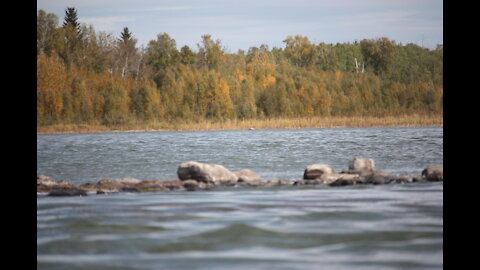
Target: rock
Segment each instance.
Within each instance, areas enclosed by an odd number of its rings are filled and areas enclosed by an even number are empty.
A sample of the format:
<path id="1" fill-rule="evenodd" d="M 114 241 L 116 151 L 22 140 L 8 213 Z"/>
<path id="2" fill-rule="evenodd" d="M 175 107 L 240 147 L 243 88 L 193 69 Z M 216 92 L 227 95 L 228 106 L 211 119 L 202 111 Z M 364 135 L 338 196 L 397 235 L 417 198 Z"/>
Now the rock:
<path id="1" fill-rule="evenodd" d="M 371 184 L 375 185 L 386 184 L 390 183 L 391 179 L 387 176 L 380 174 L 372 174 L 366 177 L 365 178 L 363 182 L 366 184 Z"/>
<path id="2" fill-rule="evenodd" d="M 443 165 L 432 165 L 434 166 L 429 166 L 423 170 L 421 174 L 423 178 L 424 178 L 428 181 L 443 181 Z"/>
<path id="3" fill-rule="evenodd" d="M 115 180 L 107 178 L 101 180 L 95 184 L 95 188 L 98 190 L 106 191 L 110 192 L 114 191 L 115 192 L 120 191 L 125 185 Z"/>
<path id="4" fill-rule="evenodd" d="M 141 190 L 135 187 L 124 187 L 120 190 L 123 192 L 141 192 Z"/>
<path id="5" fill-rule="evenodd" d="M 65 180 L 57 181 L 53 180 L 53 178 L 46 176 L 42 175 L 38 175 L 40 176 L 37 176 L 37 193 L 40 194 L 45 194 L 55 190 L 63 190 L 70 191 L 76 189 L 76 187 L 70 183 L 71 182 Z"/>
<path id="6" fill-rule="evenodd" d="M 38 175 L 37 178 L 37 186 L 42 185 L 49 186 L 56 185 L 57 183 L 54 179 L 48 176 L 42 175 Z"/>
<path id="7" fill-rule="evenodd" d="M 209 164 L 191 161 L 180 164 L 177 173 L 180 180 L 188 180 L 192 179 L 196 180 L 200 182 L 210 183 L 214 183 L 215 185 L 224 184 L 235 184 L 238 180 L 238 176 L 237 176 L 229 170 L 224 167 L 224 166 L 216 164 Z"/>
<path id="8" fill-rule="evenodd" d="M 246 169 L 242 170 L 233 172 L 238 178 L 238 183 L 244 183 L 250 185 L 256 186 L 260 184 L 261 182 L 261 178 L 258 174 L 253 171 L 248 169 Z"/>
<path id="9" fill-rule="evenodd" d="M 375 164 L 373 159 L 360 157 L 355 157 L 349 164 L 349 170 L 358 171 L 371 171 L 375 170 Z"/>
<path id="10" fill-rule="evenodd" d="M 133 185 L 138 184 L 143 181 L 134 178 L 130 178 L 126 177 L 128 178 L 122 178 L 118 180 L 117 181 L 122 184 L 127 185 Z"/>
<path id="11" fill-rule="evenodd" d="M 329 174 L 325 174 L 320 177 L 321 178 L 316 179 L 319 183 L 320 184 L 330 184 L 339 179 L 344 179 L 349 180 L 347 179 L 356 180 L 360 179 L 358 174 L 354 174 L 336 173 L 331 173 Z"/>
<path id="12" fill-rule="evenodd" d="M 162 191 L 166 191 L 170 189 L 166 187 L 165 188 L 164 183 L 166 181 L 158 180 L 146 180 L 139 182 L 140 183 L 134 185 L 134 187 L 139 189 L 140 191 L 145 192 Z"/>
<path id="13" fill-rule="evenodd" d="M 278 183 L 280 185 L 293 185 L 295 181 L 291 180 L 279 180 Z"/>
<path id="14" fill-rule="evenodd" d="M 318 178 L 317 179 L 309 180 L 303 180 L 305 185 L 316 185 L 323 184 L 324 182 Z"/>
<path id="15" fill-rule="evenodd" d="M 305 185 L 306 183 L 306 181 L 304 180 L 298 180 L 293 182 L 295 183 L 293 185 L 297 186 L 301 185 Z"/>
<path id="16" fill-rule="evenodd" d="M 340 186 L 353 185 L 359 183 L 359 181 L 355 179 L 346 179 L 340 178 L 329 184 L 329 186 Z"/>
<path id="17" fill-rule="evenodd" d="M 318 164 L 313 164 L 309 165 L 305 168 L 304 173 L 303 179 L 314 179 L 319 178 L 323 175 L 326 174 L 330 174 L 334 173 L 334 172 L 331 166 L 324 164 L 316 163 Z"/>
<path id="18" fill-rule="evenodd" d="M 356 170 L 348 169 L 350 170 L 343 171 L 340 173 L 349 174 L 355 174 L 361 177 L 367 177 L 373 174 L 388 176 L 389 174 L 382 171 L 376 170 Z"/>
<path id="19" fill-rule="evenodd" d="M 329 178 L 325 179 L 323 183 L 332 186 L 340 186 L 358 184 L 363 184 L 364 182 L 365 177 L 360 176 L 359 174 L 347 173 L 340 173 L 336 174 L 327 175 L 324 177 L 328 177 Z"/>
<path id="20" fill-rule="evenodd" d="M 98 194 L 98 191 L 95 184 L 89 183 L 84 183 L 86 184 L 82 184 L 78 186 L 78 188 L 87 192 L 93 192 L 91 193 L 97 192 Z"/>
<path id="21" fill-rule="evenodd" d="M 390 177 L 391 183 L 395 183 L 400 184 L 410 183 L 413 182 L 413 177 L 409 175 L 405 175 L 403 174 L 401 175 L 391 175 Z"/>
<path id="22" fill-rule="evenodd" d="M 269 180 L 263 185 L 266 186 L 273 186 L 288 185 L 292 185 L 296 182 L 295 181 L 289 180 Z"/>
<path id="23" fill-rule="evenodd" d="M 412 182 L 425 182 L 427 181 L 424 177 L 420 176 L 415 176 L 414 178 L 413 176 Z"/>
<path id="24" fill-rule="evenodd" d="M 189 191 L 193 191 L 197 189 L 199 184 L 198 183 L 196 180 L 186 180 L 182 182 L 184 183 L 183 184 L 184 188 L 188 190 Z"/>
<path id="25" fill-rule="evenodd" d="M 183 183 L 183 181 L 177 180 L 164 180 L 166 181 L 161 181 L 163 187 L 168 189 L 169 190 L 173 190 L 182 189 L 184 188 Z"/>
<path id="26" fill-rule="evenodd" d="M 87 194 L 84 190 L 76 189 L 70 190 L 60 189 L 56 189 L 51 191 L 48 193 L 48 196 L 60 197 L 63 196 L 87 196 Z"/>

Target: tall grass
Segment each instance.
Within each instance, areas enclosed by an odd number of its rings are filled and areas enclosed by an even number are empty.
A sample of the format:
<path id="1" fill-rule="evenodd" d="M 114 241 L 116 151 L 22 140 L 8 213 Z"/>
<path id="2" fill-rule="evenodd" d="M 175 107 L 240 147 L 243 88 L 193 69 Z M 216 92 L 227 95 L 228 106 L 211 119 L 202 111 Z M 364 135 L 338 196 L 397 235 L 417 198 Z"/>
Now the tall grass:
<path id="1" fill-rule="evenodd" d="M 245 120 L 233 119 L 218 121 L 209 120 L 193 121 L 157 122 L 137 123 L 109 127 L 102 125 L 72 124 L 59 124 L 48 126 L 37 126 L 37 133 L 41 134 L 56 133 L 77 133 L 143 131 L 190 131 L 213 130 L 230 130 L 253 129 L 291 129 L 314 128 L 358 127 L 380 127 L 403 126 L 443 126 L 443 115 L 422 115 L 414 114 L 412 115 L 390 116 L 375 117 L 373 116 L 354 116 L 350 117 L 344 116 L 313 117 L 289 118 L 243 119 Z"/>

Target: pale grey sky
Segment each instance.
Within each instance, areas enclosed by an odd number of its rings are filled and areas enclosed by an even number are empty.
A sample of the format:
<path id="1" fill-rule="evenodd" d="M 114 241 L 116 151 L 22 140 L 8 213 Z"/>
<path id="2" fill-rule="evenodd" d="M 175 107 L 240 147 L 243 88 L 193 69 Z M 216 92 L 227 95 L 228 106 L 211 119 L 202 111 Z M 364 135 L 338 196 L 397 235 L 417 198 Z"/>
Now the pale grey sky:
<path id="1" fill-rule="evenodd" d="M 196 51 L 202 35 L 209 34 L 215 39 L 220 39 L 230 52 L 235 52 L 239 49 L 248 50 L 249 47 L 266 44 L 270 47 L 284 47 L 283 40 L 289 35 L 301 34 L 308 37 L 314 43 L 324 42 L 329 43 L 360 41 L 365 38 L 376 38 L 384 36 L 404 44 L 413 43 L 434 49 L 437 44 L 443 44 L 443 0 L 285 0 L 164 0 L 37 0 L 37 8 L 58 15 L 61 24 L 64 17 L 64 12 L 67 7 L 76 7 L 80 22 L 93 25 L 96 31 L 104 31 L 118 36 L 126 25 L 138 40 L 138 45 L 145 45 L 159 34 L 165 32 L 175 39 L 178 48 L 186 44 Z"/>

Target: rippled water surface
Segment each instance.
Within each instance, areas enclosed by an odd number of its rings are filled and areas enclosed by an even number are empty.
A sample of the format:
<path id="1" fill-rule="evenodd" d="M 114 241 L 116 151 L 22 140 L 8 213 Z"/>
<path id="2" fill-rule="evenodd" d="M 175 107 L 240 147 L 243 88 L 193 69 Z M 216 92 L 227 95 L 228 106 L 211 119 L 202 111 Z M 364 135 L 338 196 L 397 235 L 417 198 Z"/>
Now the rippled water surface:
<path id="1" fill-rule="evenodd" d="M 37 269 L 442 269 L 443 260 L 443 184 L 439 182 L 368 186 L 327 187 L 321 186 L 237 188 L 193 192 L 181 191 L 171 192 L 125 193 L 62 198 L 37 196 Z M 301 179 L 305 166 L 314 163 L 329 163 L 336 172 L 347 169 L 349 160 L 356 156 L 372 157 L 378 169 L 394 174 L 405 173 L 418 176 L 427 165 L 443 164 L 443 129 L 439 127 L 416 127 L 412 128 L 366 128 L 185 132 L 162 132 L 42 135 L 37 136 L 37 173 L 51 176 L 57 180 L 68 180 L 75 184 L 98 181 L 104 178 L 134 177 L 140 179 L 177 179 L 176 170 L 180 163 L 190 160 L 221 164 L 232 170 L 248 168 L 258 172 L 263 179 Z"/>

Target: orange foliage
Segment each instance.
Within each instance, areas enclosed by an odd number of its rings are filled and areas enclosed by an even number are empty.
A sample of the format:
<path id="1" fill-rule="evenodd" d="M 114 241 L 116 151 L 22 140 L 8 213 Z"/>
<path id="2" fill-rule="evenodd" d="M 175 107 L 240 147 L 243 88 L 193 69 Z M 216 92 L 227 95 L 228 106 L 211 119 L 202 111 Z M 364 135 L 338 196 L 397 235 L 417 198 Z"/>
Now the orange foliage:
<path id="1" fill-rule="evenodd" d="M 264 78 L 264 79 L 262 83 L 262 86 L 265 88 L 271 85 L 276 83 L 276 78 L 273 76 L 269 74 Z"/>
<path id="2" fill-rule="evenodd" d="M 54 56 L 50 58 L 43 54 L 40 54 L 37 59 L 37 109 L 38 117 L 50 120 L 54 120 L 59 119 L 63 106 L 63 92 L 65 87 L 66 77 L 66 71 L 64 65 L 58 57 Z"/>

